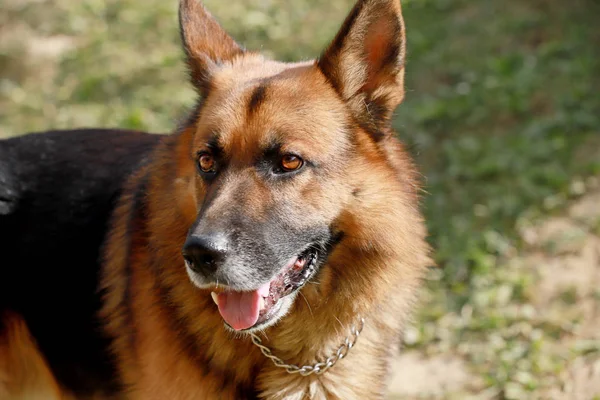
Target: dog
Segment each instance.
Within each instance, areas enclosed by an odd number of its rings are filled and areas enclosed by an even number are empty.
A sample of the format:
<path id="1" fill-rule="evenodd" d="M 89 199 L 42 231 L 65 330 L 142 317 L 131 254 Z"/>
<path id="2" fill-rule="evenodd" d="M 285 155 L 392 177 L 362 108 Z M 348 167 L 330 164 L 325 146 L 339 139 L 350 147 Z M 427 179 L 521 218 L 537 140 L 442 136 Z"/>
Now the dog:
<path id="1" fill-rule="evenodd" d="M 399 0 L 359 0 L 333 40 L 316 61 L 285 63 L 270 60 L 237 44 L 197 0 L 181 0 L 179 14 L 181 36 L 192 83 L 199 93 L 199 100 L 189 116 L 172 134 L 162 137 L 146 157 L 133 161 L 134 172 L 118 190 L 119 198 L 108 223 L 100 270 L 101 322 L 116 371 L 110 397 L 134 399 L 375 399 L 384 397 L 392 357 L 396 354 L 404 322 L 412 310 L 424 273 L 431 263 L 426 229 L 419 207 L 421 185 L 416 167 L 391 128 L 391 115 L 404 96 L 405 30 Z M 60 378 L 61 391 L 73 391 Z"/>

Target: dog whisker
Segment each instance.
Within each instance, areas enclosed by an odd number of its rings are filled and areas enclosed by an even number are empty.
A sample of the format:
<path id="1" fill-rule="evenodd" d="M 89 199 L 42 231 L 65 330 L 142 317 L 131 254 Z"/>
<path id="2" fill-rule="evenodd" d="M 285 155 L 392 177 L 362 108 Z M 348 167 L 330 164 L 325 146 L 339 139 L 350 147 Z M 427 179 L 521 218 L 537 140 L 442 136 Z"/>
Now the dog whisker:
<path id="1" fill-rule="evenodd" d="M 312 317 L 314 318 L 314 313 L 313 315 L 312 308 L 311 309 L 310 305 L 308 301 L 302 292 L 300 290 L 299 294 L 301 295 L 308 307 Z"/>

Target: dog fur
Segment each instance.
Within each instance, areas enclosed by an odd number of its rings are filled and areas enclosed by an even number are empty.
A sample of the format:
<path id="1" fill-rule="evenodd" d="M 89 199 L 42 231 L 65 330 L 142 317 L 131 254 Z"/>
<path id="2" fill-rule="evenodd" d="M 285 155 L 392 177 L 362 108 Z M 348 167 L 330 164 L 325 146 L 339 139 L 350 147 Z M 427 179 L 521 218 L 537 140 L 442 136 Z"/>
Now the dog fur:
<path id="1" fill-rule="evenodd" d="M 28 134 L 0 141 L 0 240 L 3 260 L 0 264 L 0 314 L 7 316 L 0 321 L 0 336 L 14 357 L 19 349 L 24 349 L 21 359 L 28 359 L 35 353 L 24 350 L 31 337 L 18 338 L 26 327 L 43 355 L 26 363 L 5 362 L 10 377 L 22 375 L 22 382 L 29 382 L 26 371 L 20 371 L 15 365 L 34 365 L 43 358 L 61 384 L 85 399 L 100 388 L 106 393 L 114 392 L 116 386 L 114 364 L 106 351 L 109 341 L 102 333 L 97 315 L 102 300 L 98 291 L 101 248 L 112 210 L 126 179 L 140 164 L 161 139 L 160 135 L 121 130 L 82 129 Z M 19 385 L 13 384 L 11 392 L 16 393 Z"/>

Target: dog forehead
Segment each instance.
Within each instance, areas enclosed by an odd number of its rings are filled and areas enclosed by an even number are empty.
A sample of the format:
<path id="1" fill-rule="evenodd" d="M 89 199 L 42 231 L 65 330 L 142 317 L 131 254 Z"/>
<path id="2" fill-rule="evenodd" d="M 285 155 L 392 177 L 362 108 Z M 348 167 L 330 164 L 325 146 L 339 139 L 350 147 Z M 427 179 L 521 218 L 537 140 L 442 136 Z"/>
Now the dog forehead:
<path id="1" fill-rule="evenodd" d="M 288 64 L 276 63 L 265 69 L 271 73 L 260 72 L 240 71 L 235 65 L 215 75 L 210 94 L 206 100 L 199 122 L 198 131 L 203 132 L 197 140 L 206 141 L 210 135 L 217 136 L 219 144 L 226 151 L 242 145 L 246 152 L 253 148 L 258 151 L 274 143 L 295 147 L 302 151 L 307 145 L 325 154 L 346 140 L 345 130 L 348 124 L 348 115 L 344 105 L 312 63 Z"/>

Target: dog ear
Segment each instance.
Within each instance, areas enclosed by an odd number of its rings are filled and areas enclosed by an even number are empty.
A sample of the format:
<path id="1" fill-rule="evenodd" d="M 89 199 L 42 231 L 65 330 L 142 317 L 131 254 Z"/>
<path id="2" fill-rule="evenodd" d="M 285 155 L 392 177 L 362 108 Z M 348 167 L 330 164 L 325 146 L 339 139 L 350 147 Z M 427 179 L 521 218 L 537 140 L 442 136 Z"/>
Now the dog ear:
<path id="1" fill-rule="evenodd" d="M 391 115 L 404 96 L 405 31 L 399 0 L 359 0 L 346 19 L 336 37 L 318 60 L 317 65 L 335 89 L 348 104 L 360 124 L 378 141 L 391 131 L 389 127 Z"/>
<path id="2" fill-rule="evenodd" d="M 243 48 L 235 42 L 198 0 L 181 0 L 179 7 L 179 17 L 180 33 L 186 56 L 186 61 L 191 74 L 192 83 L 197 87 L 201 94 L 206 95 L 209 88 L 211 71 L 221 63 L 231 60 L 238 55 L 244 52 Z"/>

